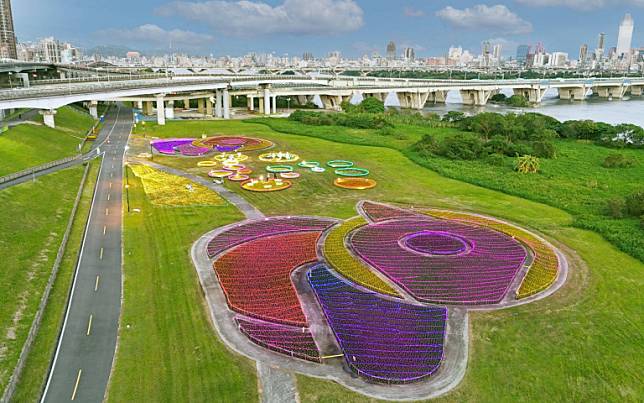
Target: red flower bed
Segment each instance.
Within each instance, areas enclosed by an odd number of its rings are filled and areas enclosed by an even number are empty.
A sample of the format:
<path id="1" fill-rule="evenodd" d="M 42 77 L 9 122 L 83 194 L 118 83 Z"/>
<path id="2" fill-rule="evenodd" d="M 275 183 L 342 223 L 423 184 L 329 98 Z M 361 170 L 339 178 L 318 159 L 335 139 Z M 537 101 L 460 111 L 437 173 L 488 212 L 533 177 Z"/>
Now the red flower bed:
<path id="1" fill-rule="evenodd" d="M 214 267 L 230 307 L 237 312 L 266 321 L 304 327 L 307 323 L 294 287 L 291 282 L 290 275 L 293 270 L 303 265 L 317 261 L 316 244 L 322 231 L 283 234 L 260 238 L 246 242 L 228 251 L 214 263 Z"/>

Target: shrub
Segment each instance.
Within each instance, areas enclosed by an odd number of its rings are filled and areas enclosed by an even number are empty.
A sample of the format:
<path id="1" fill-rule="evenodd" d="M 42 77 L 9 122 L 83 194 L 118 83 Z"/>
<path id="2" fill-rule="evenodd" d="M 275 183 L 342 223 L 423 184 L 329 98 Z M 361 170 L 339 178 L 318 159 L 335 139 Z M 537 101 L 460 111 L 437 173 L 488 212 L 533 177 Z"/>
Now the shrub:
<path id="1" fill-rule="evenodd" d="M 360 105 L 361 109 L 366 113 L 376 114 L 379 113 L 384 113 L 385 109 L 384 102 L 372 97 L 363 100 Z"/>
<path id="2" fill-rule="evenodd" d="M 453 123 L 460 122 L 466 118 L 465 114 L 461 112 L 455 111 L 448 111 L 442 118 L 443 121 L 449 122 Z"/>
<path id="3" fill-rule="evenodd" d="M 644 215 L 644 189 L 641 189 L 627 196 L 625 200 L 625 211 L 629 216 L 634 217 L 640 217 Z"/>
<path id="4" fill-rule="evenodd" d="M 447 135 L 440 143 L 438 149 L 438 154 L 451 159 L 470 160 L 474 160 L 480 158 L 483 153 L 483 142 L 480 137 L 469 133 L 458 133 Z"/>
<path id="5" fill-rule="evenodd" d="M 515 163 L 515 168 L 518 172 L 526 174 L 529 173 L 537 173 L 540 168 L 540 162 L 538 158 L 530 155 L 525 155 L 521 157 L 518 157 Z"/>
<path id="6" fill-rule="evenodd" d="M 503 166 L 504 164 L 504 157 L 502 154 L 494 153 L 489 155 L 485 158 L 485 162 L 491 165 L 496 166 Z"/>
<path id="7" fill-rule="evenodd" d="M 491 102 L 496 103 L 504 103 L 507 101 L 507 97 L 506 95 L 502 93 L 498 93 L 498 94 L 493 95 L 490 99 Z"/>
<path id="8" fill-rule="evenodd" d="M 438 154 L 438 144 L 436 140 L 432 135 L 428 134 L 424 134 L 420 141 L 419 141 L 411 148 L 422 156 L 427 158 L 433 154 Z"/>
<path id="9" fill-rule="evenodd" d="M 533 155 L 543 158 L 554 158 L 556 155 L 556 149 L 554 143 L 550 141 L 536 141 L 532 143 Z"/>
<path id="10" fill-rule="evenodd" d="M 529 101 L 523 96 L 521 95 L 513 95 L 507 99 L 506 103 L 511 106 L 516 107 L 526 107 L 530 105 Z"/>
<path id="11" fill-rule="evenodd" d="M 624 218 L 624 211 L 626 206 L 625 201 L 621 198 L 612 198 L 608 200 L 606 207 L 607 214 L 614 218 Z"/>
<path id="12" fill-rule="evenodd" d="M 602 164 L 603 167 L 608 168 L 624 168 L 631 167 L 635 165 L 635 160 L 631 157 L 629 157 L 619 153 L 610 153 L 605 159 Z"/>

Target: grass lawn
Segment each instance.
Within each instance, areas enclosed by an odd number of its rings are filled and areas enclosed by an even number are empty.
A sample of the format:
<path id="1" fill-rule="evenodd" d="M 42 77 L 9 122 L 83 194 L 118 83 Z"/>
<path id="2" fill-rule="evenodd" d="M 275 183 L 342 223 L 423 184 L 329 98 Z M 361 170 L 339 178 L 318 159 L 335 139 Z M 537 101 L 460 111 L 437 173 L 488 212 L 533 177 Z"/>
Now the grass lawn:
<path id="1" fill-rule="evenodd" d="M 56 345 L 57 338 L 65 311 L 68 296 L 84 231 L 88 217 L 100 162 L 95 161 L 90 168 L 81 199 L 76 214 L 66 249 L 56 281 L 50 295 L 49 301 L 44 313 L 40 329 L 27 360 L 21 379 L 14 395 L 14 401 L 19 402 L 38 401 Z"/>
<path id="2" fill-rule="evenodd" d="M 53 129 L 40 125 L 23 124 L 9 129 L 6 133 L 0 135 L 0 176 L 2 176 L 59 159 L 74 155 L 78 152 L 78 147 L 85 135 L 87 130 L 92 127 L 94 121 L 90 116 L 70 107 L 59 108 L 56 118 L 57 129 Z M 37 117 L 41 121 L 42 117 Z"/>
<path id="3" fill-rule="evenodd" d="M 83 166 L 79 166 L 39 178 L 34 182 L 29 182 L 0 191 L 0 203 L 2 207 L 2 219 L 0 219 L 0 253 L 3 268 L 0 272 L 0 391 L 4 389 L 16 363 L 32 322 L 50 273 L 68 221 L 83 173 Z"/>
<path id="4" fill-rule="evenodd" d="M 124 293 L 118 351 L 109 389 L 108 400 L 114 402 L 140 402 L 213 401 L 242 402 L 257 401 L 257 382 L 254 363 L 231 353 L 218 338 L 210 322 L 197 276 L 189 254 L 191 246 L 198 237 L 209 230 L 243 219 L 242 215 L 231 205 L 215 207 L 156 207 L 147 200 L 140 181 L 130 172 L 130 204 L 132 208 L 140 208 L 143 212 L 128 214 L 125 219 Z"/>
<path id="5" fill-rule="evenodd" d="M 544 301 L 500 312 L 472 314 L 471 319 L 471 354 L 466 377 L 457 390 L 445 396 L 443 401 L 635 401 L 643 394 L 641 366 L 644 322 L 641 315 L 644 305 L 639 289 L 644 280 L 644 264 L 620 251 L 596 233 L 573 227 L 573 215 L 556 208 L 444 177 L 413 162 L 399 151 L 389 148 L 360 146 L 276 132 L 264 125 L 236 122 L 170 122 L 166 127 L 146 125 L 146 134 L 164 137 L 199 136 L 203 134 L 242 134 L 258 136 L 275 141 L 280 149 L 297 153 L 307 160 L 349 159 L 373 172 L 371 177 L 380 183 L 376 189 L 364 192 L 339 190 L 332 186 L 333 173 L 315 174 L 306 171 L 291 189 L 278 193 L 258 195 L 244 192 L 236 185 L 229 185 L 267 214 L 305 214 L 328 215 L 342 218 L 354 215 L 354 203 L 363 198 L 421 206 L 434 206 L 476 211 L 507 219 L 537 230 L 575 250 L 584 262 L 575 262 L 571 270 L 570 280 L 560 292 Z M 302 401 L 339 402 L 366 400 L 333 383 L 299 376 L 298 383 Z M 184 168 L 202 174 L 194 159 L 155 157 L 156 162 Z M 140 138 L 132 141 L 145 149 Z M 165 236 L 172 237 L 170 229 Z M 157 248 L 159 254 L 166 250 Z"/>

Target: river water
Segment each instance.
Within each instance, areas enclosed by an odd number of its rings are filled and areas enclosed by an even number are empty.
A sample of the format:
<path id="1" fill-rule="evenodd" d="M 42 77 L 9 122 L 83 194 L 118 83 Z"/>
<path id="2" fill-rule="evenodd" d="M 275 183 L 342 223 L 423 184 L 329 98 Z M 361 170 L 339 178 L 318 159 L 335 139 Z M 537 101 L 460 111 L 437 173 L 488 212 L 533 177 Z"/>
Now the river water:
<path id="1" fill-rule="evenodd" d="M 582 120 L 586 119 L 614 124 L 631 123 L 644 127 L 644 96 L 625 98 L 621 100 L 608 100 L 595 97 L 588 98 L 584 101 L 559 100 L 556 89 L 547 93 L 541 105 L 528 108 L 514 108 L 503 105 L 489 104 L 483 107 L 468 106 L 461 103 L 461 98 L 459 92 L 451 91 L 448 95 L 447 102 L 426 107 L 423 111 L 443 114 L 449 111 L 459 111 L 471 114 L 482 112 L 494 112 L 503 113 L 512 112 L 516 113 L 529 112 L 536 112 L 551 116 L 561 121 L 572 120 Z M 509 91 L 508 96 L 513 94 Z"/>

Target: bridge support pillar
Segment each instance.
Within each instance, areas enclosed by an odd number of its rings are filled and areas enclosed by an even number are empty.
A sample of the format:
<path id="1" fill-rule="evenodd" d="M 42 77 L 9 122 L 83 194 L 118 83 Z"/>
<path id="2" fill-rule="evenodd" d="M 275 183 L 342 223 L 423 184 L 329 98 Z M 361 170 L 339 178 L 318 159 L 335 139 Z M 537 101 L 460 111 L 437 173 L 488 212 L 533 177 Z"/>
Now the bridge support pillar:
<path id="1" fill-rule="evenodd" d="M 98 101 L 90 101 L 89 108 L 89 112 L 91 116 L 95 119 L 98 119 L 98 111 L 97 107 L 98 105 Z"/>
<path id="2" fill-rule="evenodd" d="M 154 112 L 154 108 L 153 103 L 152 101 L 144 101 L 143 104 L 143 114 L 147 116 L 152 116 Z"/>
<path id="3" fill-rule="evenodd" d="M 206 98 L 205 101 L 206 109 L 205 107 L 205 112 L 206 116 L 211 117 L 214 115 L 214 110 L 213 106 L 214 106 L 211 98 Z"/>
<path id="4" fill-rule="evenodd" d="M 275 97 L 272 97 L 272 112 L 273 114 L 277 114 L 277 96 L 273 96 Z"/>
<path id="5" fill-rule="evenodd" d="M 54 108 L 49 110 L 44 110 L 40 112 L 43 117 L 43 121 L 44 125 L 51 128 L 55 128 L 55 116 L 57 112 Z"/>
<path id="6" fill-rule="evenodd" d="M 224 89 L 222 94 L 223 100 L 223 118 L 226 119 L 230 119 L 231 117 L 231 97 L 229 93 L 228 89 Z"/>
<path id="7" fill-rule="evenodd" d="M 174 101 L 168 101 L 165 110 L 165 115 L 166 119 L 174 119 L 175 115 L 174 114 Z"/>
<path id="8" fill-rule="evenodd" d="M 514 95 L 518 95 L 523 97 L 533 104 L 538 104 L 542 102 L 544 96 L 548 89 L 542 88 L 514 88 L 513 91 Z"/>
<path id="9" fill-rule="evenodd" d="M 442 90 L 438 90 L 440 91 L 430 92 L 428 96 L 427 102 L 431 103 L 431 104 L 444 103 L 446 102 L 447 94 L 449 92 Z"/>
<path id="10" fill-rule="evenodd" d="M 254 111 L 255 109 L 255 98 L 252 96 L 247 96 L 247 107 L 248 111 Z"/>
<path id="11" fill-rule="evenodd" d="M 266 115 L 270 115 L 271 113 L 271 96 L 270 91 L 267 87 L 264 91 L 264 114 Z"/>
<path id="12" fill-rule="evenodd" d="M 216 90 L 215 93 L 215 117 L 218 118 L 223 118 L 223 95 L 221 90 Z"/>
<path id="13" fill-rule="evenodd" d="M 201 114 L 205 114 L 206 107 L 205 104 L 205 99 L 203 98 L 199 98 L 197 101 L 197 112 Z"/>
<path id="14" fill-rule="evenodd" d="M 422 110 L 424 107 L 429 97 L 429 93 L 409 92 L 401 92 L 396 94 L 400 104 L 401 108 L 406 109 L 413 109 Z"/>
<path id="15" fill-rule="evenodd" d="M 489 100 L 494 94 L 498 93 L 498 90 L 487 90 L 484 89 L 480 90 L 461 90 L 462 101 L 464 105 L 485 106 Z"/>
<path id="16" fill-rule="evenodd" d="M 644 93 L 644 86 L 631 86 L 631 96 L 642 96 Z"/>
<path id="17" fill-rule="evenodd" d="M 143 101 L 136 101 L 136 103 L 135 107 L 143 112 Z"/>
<path id="18" fill-rule="evenodd" d="M 622 99 L 624 96 L 628 87 L 626 86 L 621 85 L 617 86 L 598 86 L 596 89 L 598 96 L 602 98 L 613 99 Z"/>
<path id="19" fill-rule="evenodd" d="M 265 108 L 264 109 L 265 105 L 264 100 L 262 98 L 258 98 L 259 112 L 259 114 L 264 114 Z"/>
<path id="20" fill-rule="evenodd" d="M 183 101 L 184 105 L 184 109 L 187 110 L 191 109 L 190 108 L 190 99 L 184 99 Z"/>
<path id="21" fill-rule="evenodd" d="M 166 121 L 165 112 L 165 106 L 164 97 L 162 96 L 157 96 L 156 100 L 157 108 L 157 122 L 160 126 L 165 125 Z"/>
<path id="22" fill-rule="evenodd" d="M 585 87 L 563 87 L 559 89 L 559 96 L 561 100 L 583 101 L 586 97 L 586 92 L 587 92 Z"/>

